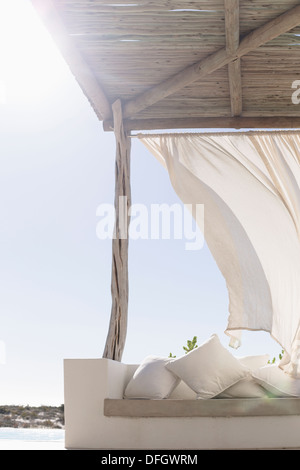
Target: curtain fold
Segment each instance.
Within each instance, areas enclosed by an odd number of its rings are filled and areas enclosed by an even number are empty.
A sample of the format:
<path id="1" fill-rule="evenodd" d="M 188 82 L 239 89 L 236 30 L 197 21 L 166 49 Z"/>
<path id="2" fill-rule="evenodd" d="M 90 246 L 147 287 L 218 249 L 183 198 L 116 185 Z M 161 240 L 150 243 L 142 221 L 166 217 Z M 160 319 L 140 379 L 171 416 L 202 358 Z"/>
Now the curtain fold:
<path id="1" fill-rule="evenodd" d="M 226 281 L 229 295 L 229 313 L 226 333 L 232 338 L 232 342 L 239 342 L 241 331 L 245 329 L 268 331 L 286 352 L 281 367 L 292 376 L 300 376 L 300 168 L 300 134 L 294 132 L 242 133 L 204 135 L 198 134 L 139 135 L 140 140 L 167 169 L 174 189 L 184 204 L 204 204 L 204 237 L 213 256 Z"/>

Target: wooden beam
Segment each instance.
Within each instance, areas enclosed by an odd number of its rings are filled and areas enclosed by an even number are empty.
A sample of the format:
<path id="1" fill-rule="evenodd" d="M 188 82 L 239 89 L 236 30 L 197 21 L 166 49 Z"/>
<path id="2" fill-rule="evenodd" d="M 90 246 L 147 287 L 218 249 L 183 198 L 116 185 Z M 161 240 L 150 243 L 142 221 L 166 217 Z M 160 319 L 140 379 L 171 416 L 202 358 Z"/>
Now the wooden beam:
<path id="1" fill-rule="evenodd" d="M 112 105 L 114 120 L 114 128 L 116 140 L 115 186 L 115 226 L 112 244 L 112 276 L 111 283 L 112 305 L 110 323 L 105 347 L 103 357 L 119 361 L 121 361 L 126 339 L 127 327 L 128 303 L 128 239 L 129 217 L 129 210 L 131 203 L 130 174 L 130 152 L 131 140 L 123 130 L 121 102 L 118 100 Z"/>
<path id="2" fill-rule="evenodd" d="M 140 119 L 132 120 L 128 119 L 123 122 L 124 131 L 128 132 L 133 131 L 141 131 L 146 130 L 150 131 L 155 130 L 192 129 L 259 129 L 300 129 L 300 117 L 287 117 L 283 116 L 269 117 L 239 117 L 219 117 L 206 118 L 193 117 L 185 118 L 174 118 Z M 103 126 L 104 131 L 114 131 L 114 125 L 113 121 L 104 121 Z"/>
<path id="3" fill-rule="evenodd" d="M 225 47 L 196 63 L 186 68 L 143 93 L 125 103 L 123 109 L 123 114 L 124 118 L 136 115 L 137 113 L 181 89 L 187 85 L 209 74 L 227 64 L 239 58 L 269 41 L 297 26 L 300 22 L 300 4 L 255 30 L 242 39 L 236 52 L 232 53 Z"/>
<path id="4" fill-rule="evenodd" d="M 225 12 L 225 21 L 226 43 L 226 50 L 231 54 L 236 54 L 239 44 L 239 0 L 224 0 Z M 230 92 L 231 108 L 231 112 L 232 116 L 239 116 L 242 112 L 242 92 L 241 69 L 240 59 L 238 58 L 228 64 L 228 75 Z"/>
<path id="5" fill-rule="evenodd" d="M 102 87 L 93 72 L 83 58 L 70 37 L 56 8 L 51 0 L 31 0 L 33 6 L 57 45 L 64 59 L 67 63 L 70 69 L 100 120 L 107 119 L 112 116 L 111 106 Z"/>
<path id="6" fill-rule="evenodd" d="M 237 52 L 237 56 L 241 57 L 250 52 L 256 49 L 262 45 L 283 34 L 292 29 L 300 24 L 300 4 L 260 27 L 250 33 L 242 39 L 238 48 Z"/>
<path id="7" fill-rule="evenodd" d="M 230 92 L 231 112 L 232 116 L 237 116 L 241 115 L 242 111 L 242 91 L 241 68 L 241 63 L 240 58 L 228 64 L 228 70 L 229 86 Z"/>
<path id="8" fill-rule="evenodd" d="M 225 22 L 226 44 L 226 50 L 231 54 L 235 54 L 239 46 L 239 0 L 224 0 L 225 16 Z"/>

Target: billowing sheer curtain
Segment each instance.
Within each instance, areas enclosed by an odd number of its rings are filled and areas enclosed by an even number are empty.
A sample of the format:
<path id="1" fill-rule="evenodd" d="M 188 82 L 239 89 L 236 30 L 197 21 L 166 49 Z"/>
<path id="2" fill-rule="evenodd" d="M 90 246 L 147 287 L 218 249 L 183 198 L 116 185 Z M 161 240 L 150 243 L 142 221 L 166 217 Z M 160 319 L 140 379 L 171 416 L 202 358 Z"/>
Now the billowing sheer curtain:
<path id="1" fill-rule="evenodd" d="M 286 352 L 281 367 L 292 376 L 300 376 L 300 172 L 300 133 L 292 132 L 249 132 L 243 134 L 239 133 L 202 135 L 198 134 L 139 135 L 140 139 L 167 169 L 174 189 L 184 204 L 204 204 L 204 235 L 208 246 L 226 281 L 229 295 L 229 313 L 226 333 L 234 340 L 239 341 L 240 333 L 243 329 L 268 331 Z"/>

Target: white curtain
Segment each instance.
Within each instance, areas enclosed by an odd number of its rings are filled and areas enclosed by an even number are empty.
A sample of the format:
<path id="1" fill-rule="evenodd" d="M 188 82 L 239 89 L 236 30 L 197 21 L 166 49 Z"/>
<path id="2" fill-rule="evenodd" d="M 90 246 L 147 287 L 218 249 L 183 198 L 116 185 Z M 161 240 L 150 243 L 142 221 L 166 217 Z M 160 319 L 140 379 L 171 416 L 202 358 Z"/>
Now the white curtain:
<path id="1" fill-rule="evenodd" d="M 268 331 L 286 352 L 281 367 L 292 376 L 300 376 L 300 178 L 300 135 L 295 132 L 241 133 L 204 135 L 198 134 L 139 135 L 140 139 L 167 169 L 174 189 L 185 204 L 204 204 L 204 238 L 226 281 L 229 294 L 229 315 L 226 333 L 238 341 L 242 329 Z"/>

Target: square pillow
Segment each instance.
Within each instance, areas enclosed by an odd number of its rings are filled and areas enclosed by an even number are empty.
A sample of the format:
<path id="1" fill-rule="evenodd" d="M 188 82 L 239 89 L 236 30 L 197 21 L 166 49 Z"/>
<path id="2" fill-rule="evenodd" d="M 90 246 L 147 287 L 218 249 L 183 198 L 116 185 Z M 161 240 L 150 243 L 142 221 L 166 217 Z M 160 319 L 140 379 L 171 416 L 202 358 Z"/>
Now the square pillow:
<path id="1" fill-rule="evenodd" d="M 255 382 L 252 375 L 241 380 L 221 393 L 215 398 L 263 398 L 268 396 L 267 392 L 262 386 Z M 269 359 L 269 354 L 264 355 L 236 357 L 241 364 L 253 371 L 258 368 L 262 367 L 266 365 Z"/>
<path id="2" fill-rule="evenodd" d="M 280 398 L 289 397 L 300 397 L 300 379 L 292 377 L 286 373 L 276 364 L 272 364 L 260 368 L 251 373 L 254 380 L 269 392 L 270 392 L 272 396 Z"/>
<path id="3" fill-rule="evenodd" d="M 267 392 L 262 386 L 255 382 L 252 377 L 247 377 L 242 379 L 237 383 L 230 387 L 220 394 L 215 397 L 219 399 L 226 398 L 264 398 L 268 396 Z"/>
<path id="4" fill-rule="evenodd" d="M 246 367 L 247 367 L 253 371 L 259 368 L 267 365 L 270 358 L 269 354 L 265 354 L 263 355 L 259 355 L 245 356 L 239 357 L 235 356 L 240 362 L 240 363 Z"/>
<path id="5" fill-rule="evenodd" d="M 166 369 L 165 366 L 168 363 L 169 359 L 156 356 L 147 356 L 138 367 L 125 389 L 124 398 L 158 399 L 163 399 L 168 397 L 179 383 L 180 381 L 176 375 Z"/>
<path id="6" fill-rule="evenodd" d="M 212 398 L 219 394 L 245 377 L 249 376 L 250 369 L 242 365 L 221 343 L 217 335 L 213 335 L 205 342 L 196 348 L 180 358 L 172 360 L 166 364 L 166 368 L 175 374 L 182 380 L 197 394 L 197 398 L 207 399 Z"/>
<path id="7" fill-rule="evenodd" d="M 168 398 L 170 399 L 185 400 L 194 400 L 197 398 L 197 394 L 184 382 L 181 379 L 179 384 L 174 390 Z"/>
<path id="8" fill-rule="evenodd" d="M 263 398 L 268 396 L 267 391 L 261 386 L 255 382 L 253 378 L 250 376 L 240 380 L 234 385 L 230 387 L 220 394 L 213 398 Z M 254 370 L 267 364 L 270 357 L 267 353 L 263 355 L 255 355 L 239 357 L 235 356 L 240 362 L 243 365 L 251 370 Z M 169 397 L 171 399 L 183 399 L 187 400 L 196 399 L 198 395 L 184 382 L 182 380 Z"/>

